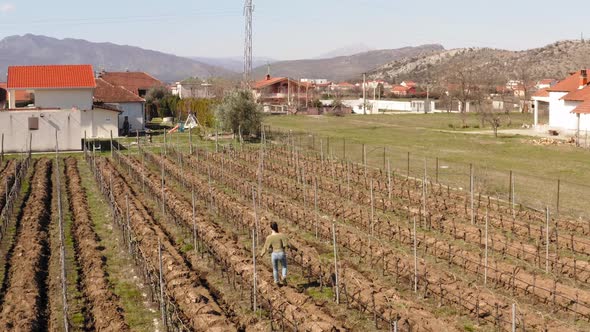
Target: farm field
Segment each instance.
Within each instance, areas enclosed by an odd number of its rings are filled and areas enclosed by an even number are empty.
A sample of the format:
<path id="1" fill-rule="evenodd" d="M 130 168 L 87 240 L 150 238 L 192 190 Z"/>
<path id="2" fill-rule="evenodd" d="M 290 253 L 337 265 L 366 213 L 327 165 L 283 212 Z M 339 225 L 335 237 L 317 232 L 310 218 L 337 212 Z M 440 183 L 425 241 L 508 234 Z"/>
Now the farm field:
<path id="1" fill-rule="evenodd" d="M 473 170 L 474 184 L 477 191 L 498 197 L 506 201 L 513 200 L 541 211 L 548 207 L 554 212 L 561 212 L 577 217 L 590 218 L 584 197 L 590 192 L 590 169 L 586 161 L 590 156 L 590 150 L 576 147 L 571 144 L 541 145 L 536 144 L 537 138 L 502 133 L 501 127 L 498 139 L 491 134 L 479 133 L 480 119 L 476 114 L 468 114 L 465 119 L 470 128 L 459 130 L 462 121 L 458 114 L 403 114 L 399 115 L 368 116 L 360 115 L 342 117 L 323 116 L 319 117 L 292 116 L 288 117 L 267 117 L 265 121 L 268 130 L 275 136 L 283 136 L 282 140 L 330 156 L 362 163 L 385 170 L 389 161 L 392 170 L 421 178 L 426 167 L 428 177 L 464 190 L 470 187 L 470 174 Z M 533 122 L 530 114 L 511 114 L 513 126 Z"/>
<path id="2" fill-rule="evenodd" d="M 279 143 L 226 145 L 198 142 L 190 150 L 172 140 L 152 147 L 127 143 L 128 148 L 100 154 L 88 152 L 77 156 L 22 156 L 4 161 L 0 168 L 1 237 L 0 242 L 0 323 L 3 330 L 63 330 L 65 323 L 73 330 L 144 331 L 512 331 L 582 331 L 590 329 L 590 223 L 565 215 L 550 215 L 476 192 L 471 196 L 441 183 L 381 170 L 311 152 L 301 146 Z M 275 220 L 290 239 L 288 285 L 274 286 L 269 257 L 253 257 L 270 231 L 270 222 Z"/>

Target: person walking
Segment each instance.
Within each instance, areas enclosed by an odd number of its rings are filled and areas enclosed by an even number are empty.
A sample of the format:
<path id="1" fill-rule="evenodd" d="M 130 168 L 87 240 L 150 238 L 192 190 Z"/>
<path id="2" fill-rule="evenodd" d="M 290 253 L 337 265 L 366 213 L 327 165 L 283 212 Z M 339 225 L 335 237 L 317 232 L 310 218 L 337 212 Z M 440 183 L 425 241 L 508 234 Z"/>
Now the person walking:
<path id="1" fill-rule="evenodd" d="M 289 247 L 288 240 L 285 234 L 279 232 L 277 223 L 273 221 L 270 225 L 271 229 L 271 234 L 266 237 L 265 243 L 259 255 L 261 257 L 272 248 L 271 259 L 273 270 L 274 283 L 278 285 L 279 284 L 286 285 L 287 269 L 287 259 L 285 250 Z M 280 284 L 279 281 L 279 263 L 281 264 L 282 270 Z"/>

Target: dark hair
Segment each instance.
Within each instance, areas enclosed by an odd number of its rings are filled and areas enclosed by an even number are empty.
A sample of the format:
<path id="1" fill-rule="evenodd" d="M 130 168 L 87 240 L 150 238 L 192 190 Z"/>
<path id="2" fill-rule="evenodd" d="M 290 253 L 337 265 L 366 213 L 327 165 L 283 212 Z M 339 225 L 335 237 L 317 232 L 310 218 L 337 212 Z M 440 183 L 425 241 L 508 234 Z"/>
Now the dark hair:
<path id="1" fill-rule="evenodd" d="M 270 225 L 271 229 L 278 233 L 279 232 L 278 229 L 278 225 L 277 223 L 273 221 Z"/>

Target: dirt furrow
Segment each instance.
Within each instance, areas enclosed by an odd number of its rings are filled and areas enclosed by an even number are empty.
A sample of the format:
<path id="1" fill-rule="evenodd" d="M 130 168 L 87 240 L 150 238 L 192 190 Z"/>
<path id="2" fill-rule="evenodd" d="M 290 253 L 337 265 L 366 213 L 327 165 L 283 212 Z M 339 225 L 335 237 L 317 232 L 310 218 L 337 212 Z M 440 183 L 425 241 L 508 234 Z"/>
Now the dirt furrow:
<path id="1" fill-rule="evenodd" d="M 50 222 L 51 186 L 51 180 L 50 176 L 52 167 L 50 160 L 42 159 L 35 164 L 34 173 L 31 185 L 31 193 L 24 208 L 15 246 L 10 261 L 10 267 L 8 285 L 0 313 L 0 329 L 7 331 L 11 330 L 24 331 L 39 331 L 47 328 L 47 267 L 49 254 L 48 249 L 48 226 Z"/>
<path id="2" fill-rule="evenodd" d="M 341 287 L 346 287 L 346 292 L 351 294 L 351 300 L 357 301 L 352 306 L 360 305 L 363 311 L 373 306 L 386 323 L 390 321 L 392 317 L 399 317 L 410 326 L 427 330 L 443 330 L 452 329 L 439 321 L 430 314 L 420 305 L 404 299 L 399 296 L 396 291 L 376 280 L 371 280 L 356 271 L 352 264 L 348 264 L 345 258 L 342 262 Z M 214 187 L 210 188 L 216 207 L 231 218 L 245 221 L 249 227 L 254 227 L 255 223 L 254 212 L 246 206 L 239 203 L 242 199 L 228 196 Z M 295 240 L 304 261 L 304 270 L 309 269 L 316 277 L 326 270 L 326 266 L 320 262 L 317 251 L 308 245 Z M 156 156 L 151 156 L 158 163 L 162 162 L 167 171 L 177 177 L 183 176 L 186 181 L 196 186 L 207 186 L 206 182 L 186 173 L 181 175 L 180 168 L 173 166 L 170 161 Z M 250 192 L 250 188 L 247 183 L 243 182 L 243 187 L 232 186 L 231 188 L 243 194 Z M 259 211 L 261 227 L 268 227 L 271 218 L 264 218 L 264 214 Z M 330 225 L 322 225 L 321 233 L 327 238 L 331 237 Z M 399 303 L 403 309 L 391 309 L 391 302 Z M 338 237 L 348 238 L 347 234 L 338 229 Z M 211 170 L 212 177 L 219 179 L 217 171 Z M 333 275 L 332 267 L 328 266 L 331 275 Z M 295 224 L 303 224 L 298 219 Z M 290 221 L 294 221 L 292 214 Z"/>
<path id="3" fill-rule="evenodd" d="M 124 319 L 119 301 L 112 291 L 106 275 L 104 258 L 99 249 L 100 244 L 94 231 L 85 192 L 81 184 L 81 179 L 78 171 L 76 158 L 69 158 L 65 159 L 65 170 L 68 196 L 73 218 L 73 224 L 72 228 L 77 261 L 81 271 L 81 277 L 80 286 L 88 301 L 90 317 L 89 322 L 94 329 L 102 331 L 128 331 L 129 327 Z"/>
<path id="4" fill-rule="evenodd" d="M 162 246 L 161 256 L 164 287 L 167 295 L 171 297 L 182 313 L 188 324 L 192 329 L 199 331 L 211 330 L 216 331 L 235 331 L 236 327 L 230 322 L 207 289 L 201 285 L 198 276 L 193 273 L 179 253 L 167 239 L 160 229 L 155 226 L 153 220 L 141 202 L 132 193 L 116 170 L 105 159 L 99 159 L 97 163 L 99 175 L 99 184 L 111 193 L 117 214 L 121 216 L 126 216 L 130 226 L 139 250 L 148 263 L 150 272 L 154 275 L 158 275 L 160 262 L 159 255 L 159 242 Z M 128 201 L 128 211 L 126 203 Z"/>
<path id="5" fill-rule="evenodd" d="M 268 271 L 258 271 L 258 293 L 264 299 L 272 303 L 274 309 L 283 311 L 293 328 L 308 331 L 321 331 L 344 330 L 333 318 L 328 316 L 307 297 L 288 287 L 280 289 L 268 281 L 273 279 Z M 253 273 L 253 265 L 251 259 L 251 254 L 240 247 L 234 238 L 218 226 L 205 214 L 199 212 L 194 221 L 201 237 L 208 245 L 211 251 L 215 252 L 216 257 L 222 259 L 239 275 L 246 279 L 248 283 L 252 283 Z M 165 200 L 168 212 L 184 223 L 187 228 L 193 228 L 192 208 L 189 202 L 166 187 L 164 188 Z M 134 172 L 145 184 L 156 197 L 161 197 L 161 180 L 138 163 L 130 160 L 124 156 L 118 156 L 126 167 L 130 167 Z M 206 201 L 209 194 L 207 187 L 204 183 L 195 184 L 195 193 L 199 195 L 202 200 Z M 250 221 L 252 216 L 246 217 L 249 213 L 241 210 L 240 215 Z M 234 202 L 228 202 L 238 209 L 239 205 Z M 233 222 L 242 222 L 237 219 Z"/>
<path id="6" fill-rule="evenodd" d="M 289 164 L 302 165 L 311 172 L 333 178 L 346 179 L 352 183 L 355 187 L 364 189 L 366 198 L 371 188 L 370 179 L 374 179 L 373 185 L 375 192 L 387 198 L 389 187 L 389 178 L 387 172 L 365 167 L 352 163 L 345 163 L 341 161 L 321 160 L 317 158 L 300 153 L 293 154 L 283 149 L 275 147 L 269 150 L 269 154 L 276 157 Z M 509 231 L 525 241 L 535 242 L 537 238 L 531 235 L 531 228 L 540 228 L 543 235 L 546 222 L 545 214 L 519 205 L 515 208 L 504 203 L 491 204 L 491 199 L 487 195 L 487 204 L 482 204 L 482 193 L 475 193 L 476 200 L 475 207 L 475 215 L 481 224 L 487 208 L 490 224 L 497 228 Z M 578 234 L 586 235 L 590 234 L 590 222 L 587 223 L 561 216 L 556 218 L 552 215 L 551 226 L 551 242 L 560 249 L 569 250 L 577 254 L 590 255 L 590 241 Z M 459 221 L 471 223 L 470 200 L 468 193 L 451 189 L 447 187 L 444 208 L 441 212 L 456 217 Z M 393 186 L 393 194 L 399 198 L 420 202 L 422 194 L 421 181 L 403 177 L 399 179 L 392 175 L 392 182 L 399 182 L 402 186 Z M 561 230 L 558 234 L 555 230 L 558 225 Z M 250 153 L 252 158 L 255 153 Z M 295 165 L 292 169 L 298 169 Z"/>
<path id="7" fill-rule="evenodd" d="M 533 274 L 519 268 L 515 271 L 515 265 L 494 258 L 491 254 L 488 263 L 488 272 L 490 280 L 496 280 L 509 289 L 518 288 L 526 297 L 532 294 L 544 301 L 556 294 L 555 302 L 566 310 L 573 308 L 583 315 L 588 315 L 590 311 L 590 294 L 585 290 L 578 287 L 571 287 L 556 279 L 548 278 L 537 272 Z M 352 220 L 368 229 L 372 218 L 375 232 L 390 240 L 397 235 L 410 247 L 413 243 L 412 235 L 407 222 L 402 223 L 400 228 L 397 222 L 397 230 L 387 216 L 375 211 L 371 219 L 370 199 L 355 205 L 357 209 L 350 207 L 345 210 L 343 206 L 335 204 L 341 196 L 328 190 L 318 190 L 318 201 L 320 208 L 337 217 L 344 215 L 345 219 Z M 446 248 L 447 242 L 434 237 L 423 235 L 420 245 L 426 245 L 434 248 L 434 253 L 438 252 L 439 258 L 457 259 L 454 264 L 463 265 L 465 269 L 475 274 L 484 275 L 484 264 L 482 255 L 463 250 L 450 245 Z M 286 176 L 286 172 L 278 173 L 268 170 L 264 173 L 265 183 L 301 202 L 309 202 L 314 200 L 314 195 L 309 188 L 306 192 L 302 186 Z M 474 226 L 453 223 L 449 226 L 443 225 L 442 221 L 438 220 L 433 223 L 424 224 L 423 228 L 434 229 L 447 232 L 453 235 L 455 239 L 460 239 L 464 242 L 472 244 L 478 243 L 481 250 L 485 247 L 482 231 Z M 254 168 L 252 161 L 244 163 L 237 163 L 238 158 L 224 161 L 224 155 L 211 154 L 208 159 L 217 163 L 217 167 L 222 165 L 232 172 L 247 175 L 252 179 L 256 178 L 258 170 Z M 500 238 L 504 235 L 495 233 L 489 236 L 488 245 L 492 254 L 495 252 L 505 258 L 506 253 L 515 251 L 514 256 L 519 257 L 525 250 L 525 245 L 521 243 L 521 247 L 502 245 Z M 579 263 L 573 267 L 562 269 L 565 274 L 578 275 L 577 279 L 584 277 L 583 263 Z M 408 208 L 410 215 L 419 215 L 421 210 Z M 532 257 L 536 263 L 545 260 L 538 255 Z M 267 160 L 265 167 L 271 163 Z M 296 190 L 285 190 L 292 187 Z M 399 209 L 406 208 L 399 205 Z M 405 220 L 410 219 L 404 215 Z M 578 271 L 574 271 L 577 265 Z"/>
<path id="8" fill-rule="evenodd" d="M 455 300 L 459 305 L 469 309 L 473 313 L 479 312 L 482 313 L 486 312 L 491 315 L 494 310 L 494 303 L 500 303 L 505 302 L 498 297 L 485 291 L 479 291 L 476 293 L 470 293 L 460 294 L 466 297 L 463 298 L 459 297 Z M 270 205 L 274 205 L 274 208 L 283 213 L 290 210 L 303 210 L 304 212 L 296 212 L 292 218 L 298 219 L 303 214 L 303 220 L 312 220 L 315 218 L 311 212 L 308 216 L 306 210 L 299 207 L 286 208 L 290 205 L 293 205 L 291 199 L 279 199 L 281 195 L 275 192 L 270 195 L 264 195 L 262 200 L 276 201 Z M 374 248 L 368 251 L 363 255 L 372 255 L 370 258 L 372 260 L 376 257 L 380 257 L 384 259 L 383 265 L 385 264 L 385 260 L 392 261 L 392 255 L 394 259 L 396 254 L 390 251 L 383 252 L 379 252 L 382 245 L 377 243 L 379 241 L 375 241 L 371 245 L 371 241 L 360 238 L 359 240 L 353 240 L 352 246 L 360 247 L 362 251 L 363 246 L 358 246 L 358 243 L 364 243 L 366 248 L 377 245 L 377 249 Z M 439 296 L 445 297 L 442 289 L 450 285 L 444 280 L 453 280 L 453 275 L 444 276 L 446 272 L 442 271 L 442 275 L 439 280 L 435 277 L 438 273 L 433 273 L 431 265 L 427 276 L 425 275 L 420 277 L 421 282 L 426 282 L 427 284 L 436 285 L 435 288 L 441 288 Z M 211 168 L 212 174 L 215 178 L 220 180 L 225 178 L 228 182 L 232 176 L 227 174 L 223 175 L 219 174 L 220 166 L 223 163 L 218 161 L 218 164 Z M 503 280 L 497 284 L 508 287 L 510 289 L 514 283 L 509 281 L 510 276 L 504 274 L 504 280 Z M 535 315 L 528 315 L 527 320 L 528 324 L 543 324 L 543 322 L 535 322 Z M 285 184 L 279 188 L 281 193 L 288 192 L 291 187 L 291 184 Z M 272 182 L 272 178 L 268 173 L 264 174 L 265 180 L 265 185 L 273 185 L 268 181 Z M 344 236 L 350 240 L 355 238 L 357 235 L 352 232 L 350 236 Z M 332 211 L 338 211 L 338 206 L 333 203 L 331 204 Z M 409 234 L 409 229 L 406 238 L 411 244 L 413 239 Z M 241 180 L 233 179 L 236 184 L 235 187 L 239 187 Z M 445 296 L 452 296 L 453 290 L 446 288 L 449 293 Z M 227 159 L 224 167 L 228 167 L 230 163 Z M 368 225 L 361 225 L 362 229 L 368 229 Z M 339 199 L 332 199 L 328 201 L 336 202 Z M 214 160 L 210 155 L 208 160 Z M 443 260 L 448 255 L 442 255 Z M 190 164 L 193 168 L 198 165 Z M 247 172 L 241 174 L 248 176 Z M 407 266 L 409 267 L 412 265 L 408 263 Z M 377 251 L 374 255 L 373 255 L 373 251 Z M 524 290 L 530 292 L 528 288 Z M 248 193 L 247 189 L 243 192 Z M 564 304 L 568 310 L 567 304 Z M 420 260 L 421 265 L 424 263 Z M 357 241 L 357 245 L 353 244 Z M 424 278 L 428 278 L 425 280 L 421 280 Z M 500 305 L 500 307 L 508 307 Z M 250 184 L 245 187 L 251 186 Z M 460 264 L 461 267 L 464 264 Z"/>

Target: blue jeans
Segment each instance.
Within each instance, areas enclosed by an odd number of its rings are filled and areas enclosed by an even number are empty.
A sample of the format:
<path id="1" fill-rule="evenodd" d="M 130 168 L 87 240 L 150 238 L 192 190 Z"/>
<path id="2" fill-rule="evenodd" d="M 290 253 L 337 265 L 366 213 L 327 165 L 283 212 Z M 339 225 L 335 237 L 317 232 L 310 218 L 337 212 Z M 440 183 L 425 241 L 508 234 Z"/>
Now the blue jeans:
<path id="1" fill-rule="evenodd" d="M 282 279 L 286 278 L 287 274 L 287 260 L 285 252 L 272 252 L 271 256 L 271 260 L 273 268 L 273 274 L 274 282 L 277 283 L 279 282 L 279 273 L 278 271 L 279 267 L 279 263 L 281 264 L 282 268 Z"/>

